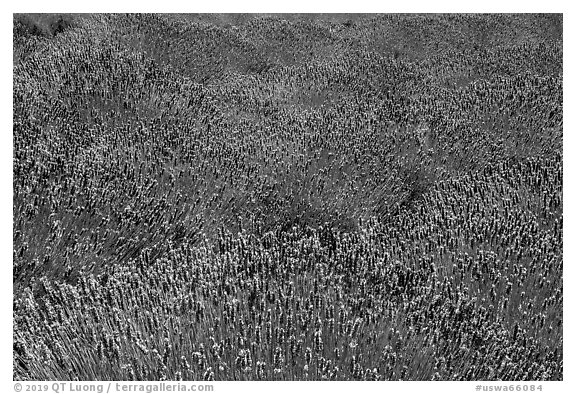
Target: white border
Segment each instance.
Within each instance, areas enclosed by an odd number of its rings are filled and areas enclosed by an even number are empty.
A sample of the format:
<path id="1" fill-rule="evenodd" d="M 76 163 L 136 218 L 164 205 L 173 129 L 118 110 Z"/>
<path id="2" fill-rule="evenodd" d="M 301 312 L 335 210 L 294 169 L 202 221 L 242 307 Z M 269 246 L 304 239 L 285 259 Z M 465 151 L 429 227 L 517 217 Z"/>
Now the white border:
<path id="1" fill-rule="evenodd" d="M 104 0 L 96 2 L 82 2 L 71 0 L 43 1 L 36 0 L 12 3 L 10 12 L 48 12 L 52 13 L 63 12 L 165 12 L 224 13 L 387 13 L 396 12 L 429 13 L 450 12 L 454 13 L 483 12 L 496 13 L 500 12 L 511 13 L 521 12 L 526 13 L 559 13 L 566 12 L 568 2 L 556 0 L 542 1 L 531 0 L 521 1 L 507 1 L 489 0 L 468 2 L 459 0 L 438 0 L 434 1 L 424 0 L 392 1 L 357 0 L 353 1 L 333 0 L 322 0 L 318 1 L 304 0 L 278 1 L 254 0 L 177 1 L 172 0 L 158 1 L 124 1 Z"/>

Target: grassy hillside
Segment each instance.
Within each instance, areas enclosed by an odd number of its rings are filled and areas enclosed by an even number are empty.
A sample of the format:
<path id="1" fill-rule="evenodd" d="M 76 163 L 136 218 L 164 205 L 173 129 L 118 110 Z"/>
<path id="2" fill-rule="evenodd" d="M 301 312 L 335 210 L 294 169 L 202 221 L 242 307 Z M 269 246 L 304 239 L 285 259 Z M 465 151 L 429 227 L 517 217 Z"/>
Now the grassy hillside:
<path id="1" fill-rule="evenodd" d="M 14 378 L 25 380 L 374 379 L 399 380 L 562 380 L 562 93 L 562 17 L 557 15 L 38 15 L 14 16 L 14 181 L 13 188 Z"/>

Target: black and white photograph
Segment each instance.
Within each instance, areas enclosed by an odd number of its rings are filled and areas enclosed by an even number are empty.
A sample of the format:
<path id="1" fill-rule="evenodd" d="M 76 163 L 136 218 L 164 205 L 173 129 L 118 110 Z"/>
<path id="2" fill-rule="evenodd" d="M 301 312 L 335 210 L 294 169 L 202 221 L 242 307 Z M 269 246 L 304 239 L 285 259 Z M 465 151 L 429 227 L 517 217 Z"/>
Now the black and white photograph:
<path id="1" fill-rule="evenodd" d="M 12 380 L 9 390 L 57 392 L 51 382 L 63 382 L 59 392 L 102 392 L 86 382 L 119 382 L 137 392 L 136 383 L 156 382 L 157 391 L 192 391 L 185 383 L 196 382 L 199 391 L 212 391 L 219 381 L 485 382 L 468 386 L 467 392 L 509 391 L 496 385 L 517 382 L 512 391 L 545 392 L 545 382 L 564 382 L 563 191 L 563 13 L 320 13 L 155 13 L 12 13 Z M 120 392 L 122 385 L 112 383 L 110 392 Z"/>

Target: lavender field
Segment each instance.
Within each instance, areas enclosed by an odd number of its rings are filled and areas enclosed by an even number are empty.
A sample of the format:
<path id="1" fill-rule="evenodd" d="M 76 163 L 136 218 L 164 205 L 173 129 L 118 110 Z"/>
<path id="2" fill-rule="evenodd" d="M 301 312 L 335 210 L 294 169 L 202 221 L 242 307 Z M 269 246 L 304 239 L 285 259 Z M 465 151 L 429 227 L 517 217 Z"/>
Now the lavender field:
<path id="1" fill-rule="evenodd" d="M 308 15 L 15 14 L 13 30 L 13 377 L 18 380 L 563 380 L 563 58 L 562 14 Z"/>

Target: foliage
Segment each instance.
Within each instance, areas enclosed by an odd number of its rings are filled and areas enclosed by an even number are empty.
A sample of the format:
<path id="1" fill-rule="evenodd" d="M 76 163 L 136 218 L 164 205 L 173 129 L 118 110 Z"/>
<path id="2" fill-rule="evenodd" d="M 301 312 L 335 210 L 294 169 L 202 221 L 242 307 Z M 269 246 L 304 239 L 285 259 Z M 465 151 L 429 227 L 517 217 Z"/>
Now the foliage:
<path id="1" fill-rule="evenodd" d="M 264 379 L 299 380 L 558 380 L 563 378 L 562 272 L 562 19 L 555 15 L 375 15 L 339 16 L 96 14 L 59 19 L 55 16 L 14 16 L 13 178 L 14 379 L 23 380 L 260 380 Z"/>

